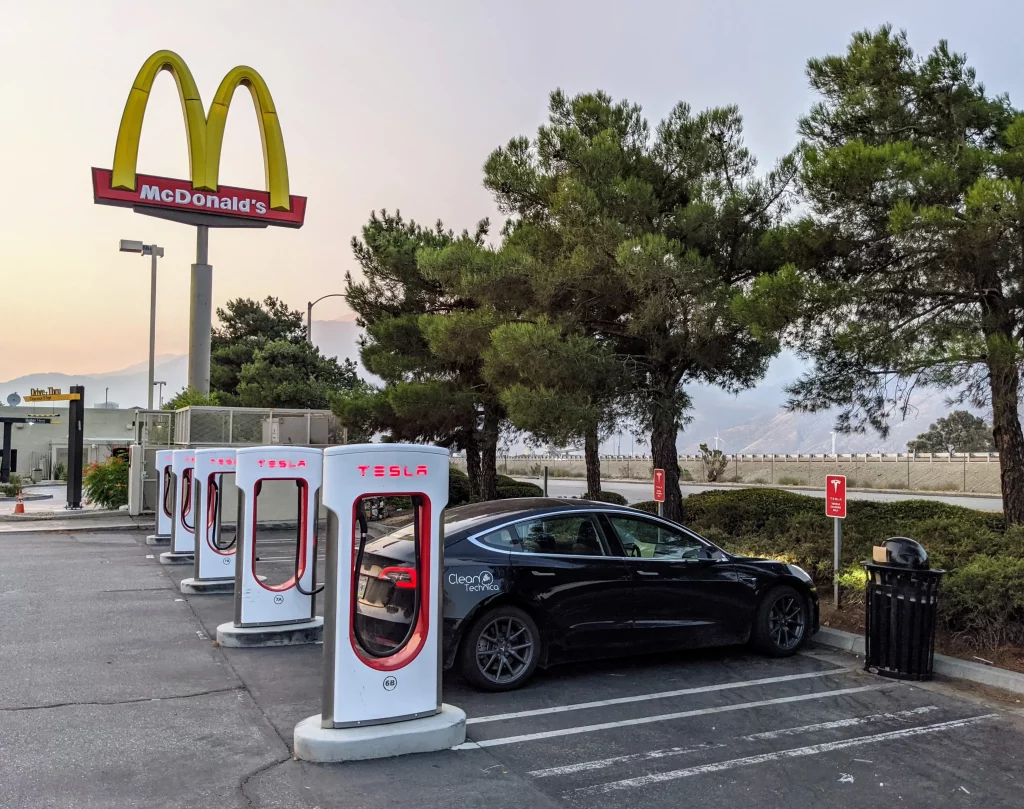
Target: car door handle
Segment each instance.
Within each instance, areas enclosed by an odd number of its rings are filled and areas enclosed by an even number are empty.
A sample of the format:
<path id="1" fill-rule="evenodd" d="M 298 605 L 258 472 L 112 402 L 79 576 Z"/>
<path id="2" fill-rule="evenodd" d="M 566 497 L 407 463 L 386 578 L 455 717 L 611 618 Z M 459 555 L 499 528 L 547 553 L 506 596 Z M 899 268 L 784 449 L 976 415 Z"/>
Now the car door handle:
<path id="1" fill-rule="evenodd" d="M 655 571 L 637 570 L 638 574 L 642 576 L 656 576 L 661 575 Z"/>
<path id="2" fill-rule="evenodd" d="M 532 575 L 537 576 L 555 576 L 555 572 L 545 572 L 533 570 L 531 571 Z"/>

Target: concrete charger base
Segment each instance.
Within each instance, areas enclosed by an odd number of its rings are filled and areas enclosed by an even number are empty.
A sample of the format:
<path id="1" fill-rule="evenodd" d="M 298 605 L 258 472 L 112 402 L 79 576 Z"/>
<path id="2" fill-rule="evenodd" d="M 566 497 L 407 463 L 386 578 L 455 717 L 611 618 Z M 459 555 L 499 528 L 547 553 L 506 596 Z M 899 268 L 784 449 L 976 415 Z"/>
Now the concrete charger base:
<path id="1" fill-rule="evenodd" d="M 171 537 L 168 535 L 164 536 L 158 535 L 148 535 L 145 540 L 146 545 L 153 546 L 166 545 L 170 543 Z"/>
<path id="2" fill-rule="evenodd" d="M 313 762 L 328 763 L 385 758 L 415 753 L 433 752 L 451 748 L 466 742 L 466 713 L 453 705 L 443 704 L 440 713 L 427 717 L 379 725 L 347 728 L 322 728 L 320 713 L 307 718 L 297 724 L 294 731 L 294 754 L 296 758 Z"/>
<path id="3" fill-rule="evenodd" d="M 182 579 L 179 585 L 180 592 L 184 595 L 213 594 L 230 594 L 234 592 L 235 584 L 235 578 L 221 579 L 197 579 L 193 577 Z M 263 575 L 257 575 L 257 579 L 264 582 L 267 577 Z"/>
<path id="4" fill-rule="evenodd" d="M 206 580 L 190 577 L 182 580 L 179 586 L 180 592 L 184 595 L 211 594 L 228 594 L 234 592 L 235 584 L 235 578 L 225 579 L 218 579 Z"/>
<path id="5" fill-rule="evenodd" d="M 311 620 L 299 623 L 276 626 L 236 627 L 233 622 L 227 622 L 217 626 L 217 640 L 220 646 L 234 648 L 268 647 L 320 643 L 323 637 L 323 616 L 318 616 Z"/>
<path id="6" fill-rule="evenodd" d="M 192 564 L 194 561 L 194 553 L 176 552 L 165 552 L 159 555 L 159 563 L 166 565 L 179 565 Z"/>

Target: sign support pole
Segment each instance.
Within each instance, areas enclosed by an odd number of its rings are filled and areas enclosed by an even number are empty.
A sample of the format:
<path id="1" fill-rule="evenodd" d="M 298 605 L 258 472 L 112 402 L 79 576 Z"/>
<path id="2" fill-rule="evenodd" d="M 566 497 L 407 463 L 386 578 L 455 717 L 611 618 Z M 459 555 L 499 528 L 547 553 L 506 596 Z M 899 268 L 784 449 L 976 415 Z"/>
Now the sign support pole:
<path id="1" fill-rule="evenodd" d="M 85 395 L 83 386 L 71 386 L 69 390 L 72 395 L 79 395 L 69 401 L 68 465 L 67 474 L 67 501 L 66 508 L 71 509 L 82 509 L 82 486 L 84 455 L 84 415 Z"/>
<path id="2" fill-rule="evenodd" d="M 842 546 L 842 519 L 836 517 L 834 520 L 834 605 L 837 610 L 840 608 L 840 588 L 839 581 L 840 565 Z"/>
<path id="3" fill-rule="evenodd" d="M 12 423 L 8 421 L 4 421 L 3 426 L 2 453 L 2 460 L 0 460 L 0 483 L 8 483 L 11 470 L 12 460 L 11 456 L 12 444 Z"/>
<path id="4" fill-rule="evenodd" d="M 188 386 L 204 394 L 209 394 L 210 384 L 212 309 L 212 267 L 208 263 L 208 225 L 197 225 L 197 240 L 196 263 L 191 266 L 191 288 Z"/>

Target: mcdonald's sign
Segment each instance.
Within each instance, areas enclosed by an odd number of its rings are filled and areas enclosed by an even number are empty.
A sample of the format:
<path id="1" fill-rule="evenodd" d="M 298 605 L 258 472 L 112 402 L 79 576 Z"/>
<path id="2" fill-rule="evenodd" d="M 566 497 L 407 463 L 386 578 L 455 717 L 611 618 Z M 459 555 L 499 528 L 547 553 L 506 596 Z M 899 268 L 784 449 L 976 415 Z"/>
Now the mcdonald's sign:
<path id="1" fill-rule="evenodd" d="M 273 99 L 263 78 L 250 67 L 240 66 L 230 70 L 219 85 L 208 113 L 204 108 L 195 80 L 185 62 L 174 51 L 162 50 L 149 57 L 140 70 L 130 91 L 118 132 L 112 169 L 92 168 L 95 203 L 136 208 L 158 208 L 234 219 L 238 225 L 260 224 L 293 227 L 302 227 L 307 198 L 291 195 L 284 142 Z M 171 73 L 177 85 L 184 115 L 190 163 L 191 181 L 137 174 L 137 159 L 142 126 L 151 89 L 158 74 L 165 70 Z M 232 97 L 240 85 L 249 90 L 256 109 L 262 143 L 266 181 L 265 192 L 219 185 L 219 170 L 225 124 Z"/>

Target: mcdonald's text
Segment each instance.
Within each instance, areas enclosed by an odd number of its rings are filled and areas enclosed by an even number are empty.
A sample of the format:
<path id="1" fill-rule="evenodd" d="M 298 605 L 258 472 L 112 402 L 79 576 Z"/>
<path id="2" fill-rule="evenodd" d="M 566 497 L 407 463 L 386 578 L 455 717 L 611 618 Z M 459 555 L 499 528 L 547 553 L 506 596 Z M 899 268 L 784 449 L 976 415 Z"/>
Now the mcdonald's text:
<path id="1" fill-rule="evenodd" d="M 110 169 L 92 168 L 94 201 L 99 204 L 136 208 L 150 207 L 178 210 L 241 219 L 261 221 L 268 225 L 300 228 L 304 220 L 306 197 L 290 196 L 290 210 L 273 210 L 270 204 L 270 193 L 263 191 L 220 186 L 216 192 L 195 190 L 190 181 L 137 174 L 135 190 L 112 189 Z"/>

